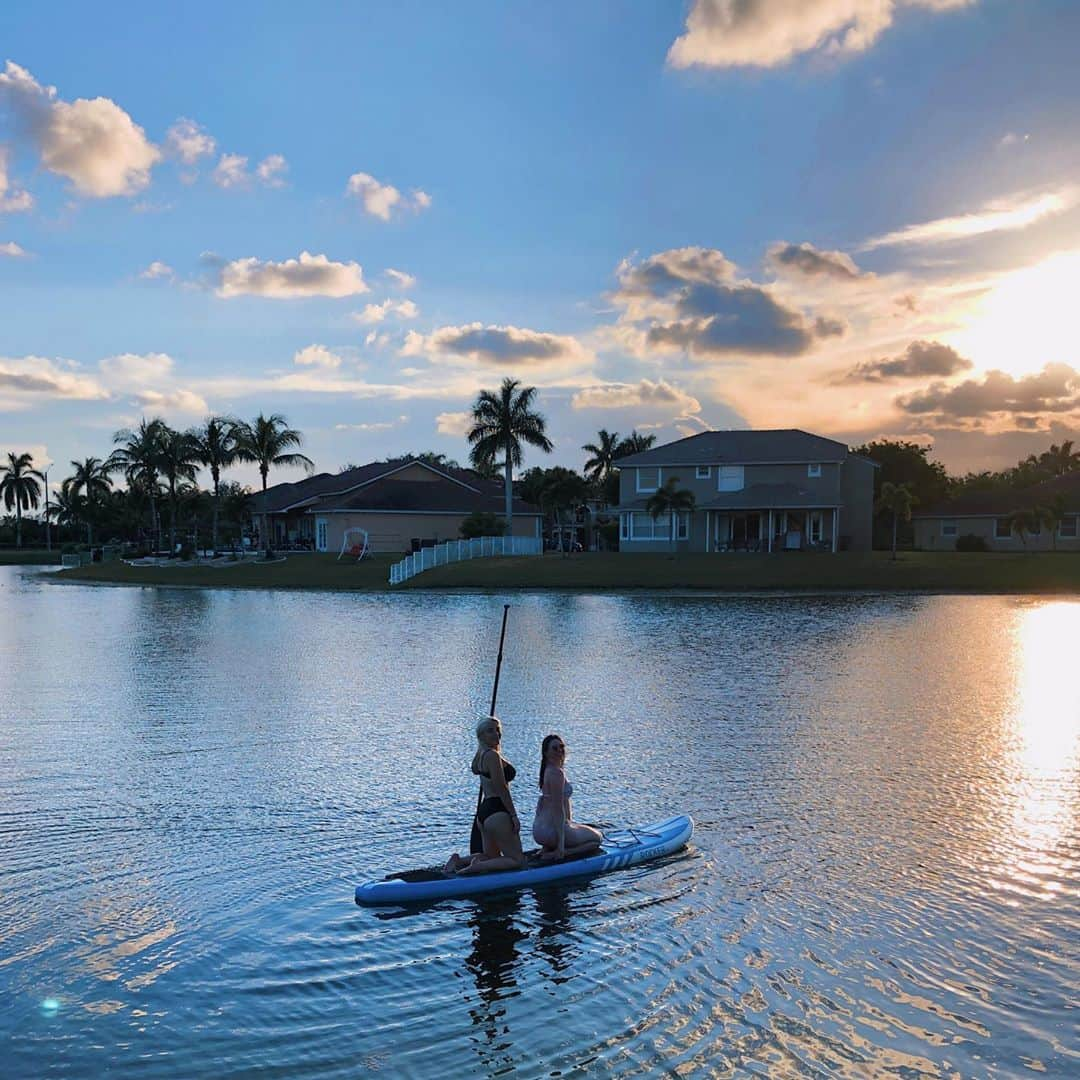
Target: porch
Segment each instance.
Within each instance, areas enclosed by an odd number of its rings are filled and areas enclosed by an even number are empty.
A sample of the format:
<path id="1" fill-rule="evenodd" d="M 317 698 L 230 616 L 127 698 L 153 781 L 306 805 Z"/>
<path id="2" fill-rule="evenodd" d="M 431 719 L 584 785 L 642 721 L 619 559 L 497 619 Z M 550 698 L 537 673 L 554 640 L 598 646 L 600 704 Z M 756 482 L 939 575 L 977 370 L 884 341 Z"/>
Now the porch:
<path id="1" fill-rule="evenodd" d="M 744 551 L 770 553 L 782 551 L 837 551 L 839 543 L 839 507 L 807 507 L 744 509 L 721 509 L 705 508 L 705 551 L 721 553 Z"/>

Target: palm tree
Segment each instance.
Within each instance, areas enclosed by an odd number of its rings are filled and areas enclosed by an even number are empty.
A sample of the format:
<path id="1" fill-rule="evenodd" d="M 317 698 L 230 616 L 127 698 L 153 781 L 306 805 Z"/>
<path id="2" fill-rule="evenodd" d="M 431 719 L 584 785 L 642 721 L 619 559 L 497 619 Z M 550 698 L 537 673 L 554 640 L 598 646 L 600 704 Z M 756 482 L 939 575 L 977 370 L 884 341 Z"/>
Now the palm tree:
<path id="1" fill-rule="evenodd" d="M 677 551 L 677 518 L 680 513 L 693 511 L 697 503 L 691 490 L 678 488 L 679 477 L 670 477 L 665 484 L 651 495 L 646 504 L 646 510 L 655 521 L 664 513 L 670 514 L 670 535 L 672 551 Z"/>
<path id="2" fill-rule="evenodd" d="M 210 470 L 213 484 L 212 546 L 216 554 L 218 546 L 221 470 L 235 463 L 237 459 L 237 422 L 234 418 L 212 416 L 207 419 L 199 431 L 193 433 L 197 441 L 199 461 Z"/>
<path id="3" fill-rule="evenodd" d="M 1039 532 L 1042 521 L 1042 515 L 1037 509 L 1019 509 L 1009 514 L 1007 518 L 1013 531 L 1019 535 L 1026 551 L 1027 536 Z"/>
<path id="4" fill-rule="evenodd" d="M 109 462 L 95 457 L 88 457 L 81 462 L 72 460 L 71 464 L 75 471 L 69 479 L 71 493 L 75 496 L 83 495 L 83 512 L 87 530 L 87 544 L 92 546 L 92 525 L 96 510 L 104 498 L 111 492 L 112 484 L 109 477 L 110 469 Z"/>
<path id="5" fill-rule="evenodd" d="M 128 484 L 129 492 L 133 495 L 144 495 L 149 503 L 151 514 L 151 531 L 156 537 L 156 547 L 160 549 L 160 525 L 157 509 L 157 497 L 159 493 L 159 468 L 161 452 L 161 435 L 166 426 L 161 418 L 154 418 L 148 421 L 144 417 L 135 430 L 125 429 L 116 432 L 113 439 L 117 447 L 110 456 L 108 463 L 111 472 L 122 472 Z"/>
<path id="6" fill-rule="evenodd" d="M 72 491 L 72 478 L 66 478 L 62 483 L 59 491 L 55 493 L 53 499 L 48 508 L 48 516 L 55 520 L 59 530 L 66 526 L 74 530 L 78 529 L 86 519 L 86 510 L 85 499 L 77 492 Z"/>
<path id="7" fill-rule="evenodd" d="M 609 432 L 602 428 L 598 433 L 597 442 L 582 445 L 582 449 L 591 456 L 585 462 L 584 471 L 587 478 L 595 483 L 604 484 L 614 467 L 614 461 L 623 441 L 618 433 Z"/>
<path id="8" fill-rule="evenodd" d="M 1074 444 L 1073 440 L 1067 440 L 1060 444 L 1051 444 L 1050 449 L 1039 456 L 1038 463 L 1056 476 L 1063 475 L 1080 468 L 1080 452 L 1073 449 Z"/>
<path id="9" fill-rule="evenodd" d="M 886 481 L 882 483 L 881 490 L 875 509 L 879 512 L 891 512 L 893 520 L 892 535 L 891 559 L 895 561 L 897 557 L 898 522 L 902 520 L 909 523 L 913 506 L 917 505 L 918 499 L 912 492 L 911 483 L 896 483 Z"/>
<path id="10" fill-rule="evenodd" d="M 252 423 L 240 422 L 235 430 L 238 459 L 256 463 L 259 469 L 262 485 L 264 551 L 267 558 L 272 557 L 266 494 L 268 473 L 273 466 L 293 467 L 302 466 L 310 473 L 315 464 L 303 453 L 287 452 L 291 448 L 303 445 L 303 436 L 299 431 L 289 428 L 285 417 L 275 413 L 266 418 L 261 412 Z"/>
<path id="11" fill-rule="evenodd" d="M 545 471 L 541 502 L 552 506 L 556 525 L 561 528 L 561 510 L 571 510 L 585 501 L 589 493 L 589 484 L 581 475 L 567 468 L 557 466 Z M 560 548 L 564 554 L 568 554 L 565 543 L 560 543 Z"/>
<path id="12" fill-rule="evenodd" d="M 625 456 L 634 453 L 642 452 L 651 448 L 656 440 L 656 434 L 643 435 L 638 433 L 635 428 L 619 445 L 615 453 L 616 458 Z"/>
<path id="13" fill-rule="evenodd" d="M 170 527 L 169 550 L 174 553 L 176 546 L 176 527 L 179 501 L 185 484 L 194 484 L 198 467 L 201 462 L 199 440 L 193 432 L 179 432 L 162 424 L 159 433 L 159 446 L 158 467 L 166 486 L 170 509 Z"/>
<path id="14" fill-rule="evenodd" d="M 1056 543 L 1058 531 L 1061 523 L 1067 515 L 1067 501 L 1064 494 L 1057 494 L 1048 505 L 1042 508 L 1043 514 L 1043 519 L 1051 530 L 1051 534 L 1053 550 L 1057 550 Z"/>
<path id="15" fill-rule="evenodd" d="M 532 408 L 536 387 L 520 387 L 520 381 L 505 377 L 498 392 L 481 391 L 472 407 L 473 425 L 466 435 L 471 446 L 470 459 L 477 469 L 491 468 L 497 458 L 504 453 L 506 534 L 512 535 L 513 467 L 522 465 L 522 441 L 549 453 L 553 450 L 553 445 L 546 435 L 546 419 Z"/>
<path id="16" fill-rule="evenodd" d="M 16 515 L 16 546 L 21 549 L 22 543 L 21 523 L 23 509 L 36 509 L 41 498 L 44 475 L 33 467 L 33 456 L 29 453 L 16 454 L 9 451 L 6 464 L 0 466 L 0 490 L 5 506 L 9 511 L 14 507 Z"/>

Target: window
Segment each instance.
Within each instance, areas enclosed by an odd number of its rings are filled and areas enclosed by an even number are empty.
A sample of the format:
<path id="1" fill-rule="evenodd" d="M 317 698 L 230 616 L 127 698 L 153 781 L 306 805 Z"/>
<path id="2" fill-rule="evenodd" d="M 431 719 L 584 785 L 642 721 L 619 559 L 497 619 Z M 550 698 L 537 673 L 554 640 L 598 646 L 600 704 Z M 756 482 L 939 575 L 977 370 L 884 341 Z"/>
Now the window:
<path id="1" fill-rule="evenodd" d="M 636 511 L 623 516 L 628 525 L 629 535 L 622 538 L 639 542 L 659 541 L 670 542 L 671 514 L 665 513 L 654 519 L 649 513 Z M 689 535 L 689 513 L 678 514 L 676 540 L 686 540 Z"/>
<path id="2" fill-rule="evenodd" d="M 1077 538 L 1078 534 L 1078 517 L 1074 515 L 1063 517 L 1059 523 L 1059 527 L 1058 534 L 1059 538 Z"/>
<path id="3" fill-rule="evenodd" d="M 820 463 L 815 463 L 813 464 L 808 464 L 807 469 L 807 476 L 810 478 L 820 478 L 822 474 L 822 467 Z"/>
<path id="4" fill-rule="evenodd" d="M 1008 518 L 997 518 L 995 521 L 995 528 L 994 535 L 995 539 L 1011 539 L 1012 535 L 1011 523 Z"/>
<path id="5" fill-rule="evenodd" d="M 820 543 L 823 538 L 823 515 L 821 511 L 811 511 L 809 518 L 808 539 L 810 543 Z"/>
<path id="6" fill-rule="evenodd" d="M 620 540 L 630 540 L 630 514 L 625 513 L 620 515 Z"/>
<path id="7" fill-rule="evenodd" d="M 315 546 L 318 551 L 323 552 L 327 551 L 327 521 L 321 518 L 316 520 L 315 526 L 316 536 L 316 541 Z"/>
<path id="8" fill-rule="evenodd" d="M 731 466 L 718 466 L 718 491 L 741 491 L 744 486 L 744 469 L 742 465 L 735 465 Z"/>
<path id="9" fill-rule="evenodd" d="M 639 467 L 636 471 L 636 488 L 637 492 L 649 492 L 656 491 L 660 485 L 660 467 Z"/>
<path id="10" fill-rule="evenodd" d="M 696 467 L 695 478 L 699 480 L 704 479 L 709 479 L 711 475 L 711 466 L 706 465 L 704 466 L 700 465 Z"/>
<path id="11" fill-rule="evenodd" d="M 943 521 L 941 524 L 941 533 L 942 537 L 956 537 L 958 534 L 958 529 L 956 521 Z"/>

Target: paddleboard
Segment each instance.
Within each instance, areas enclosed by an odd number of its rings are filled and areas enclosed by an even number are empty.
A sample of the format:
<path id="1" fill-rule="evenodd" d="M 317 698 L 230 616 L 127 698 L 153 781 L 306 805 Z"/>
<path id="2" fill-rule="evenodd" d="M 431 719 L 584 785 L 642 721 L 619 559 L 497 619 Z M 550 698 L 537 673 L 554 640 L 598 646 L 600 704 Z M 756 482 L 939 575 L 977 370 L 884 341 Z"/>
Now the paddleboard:
<path id="1" fill-rule="evenodd" d="M 438 871 L 416 871 L 400 876 L 360 884 L 355 891 L 356 903 L 362 906 L 391 906 L 481 895 L 493 892 L 541 885 L 573 878 L 592 876 L 622 869 L 656 859 L 679 850 L 687 844 L 693 833 L 693 820 L 687 815 L 679 815 L 645 826 L 616 830 L 606 834 L 600 851 L 590 856 L 557 862 L 531 862 L 522 869 L 470 875 L 443 874 Z"/>

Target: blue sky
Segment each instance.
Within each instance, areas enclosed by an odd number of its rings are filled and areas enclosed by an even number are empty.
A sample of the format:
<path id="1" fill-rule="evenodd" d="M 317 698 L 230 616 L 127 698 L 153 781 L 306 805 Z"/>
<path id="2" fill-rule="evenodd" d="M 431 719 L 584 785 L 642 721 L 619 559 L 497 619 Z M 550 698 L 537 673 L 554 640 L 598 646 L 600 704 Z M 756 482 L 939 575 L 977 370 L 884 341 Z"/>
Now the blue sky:
<path id="1" fill-rule="evenodd" d="M 213 413 L 285 412 L 322 470 L 409 450 L 437 449 L 463 461 L 462 418 L 476 392 L 510 375 L 536 387 L 557 447 L 549 462 L 577 466 L 596 429 L 655 431 L 661 442 L 713 426 L 799 426 L 853 442 L 882 435 L 931 441 L 950 468 L 1002 465 L 1080 430 L 1080 333 L 1071 324 L 1069 298 L 1080 275 L 1078 64 L 1080 5 L 1062 0 L 695 0 L 687 3 L 443 4 L 213 4 L 5 5 L 0 16 L 0 445 L 59 463 L 108 452 L 113 431 L 155 413 L 182 427 Z"/>

